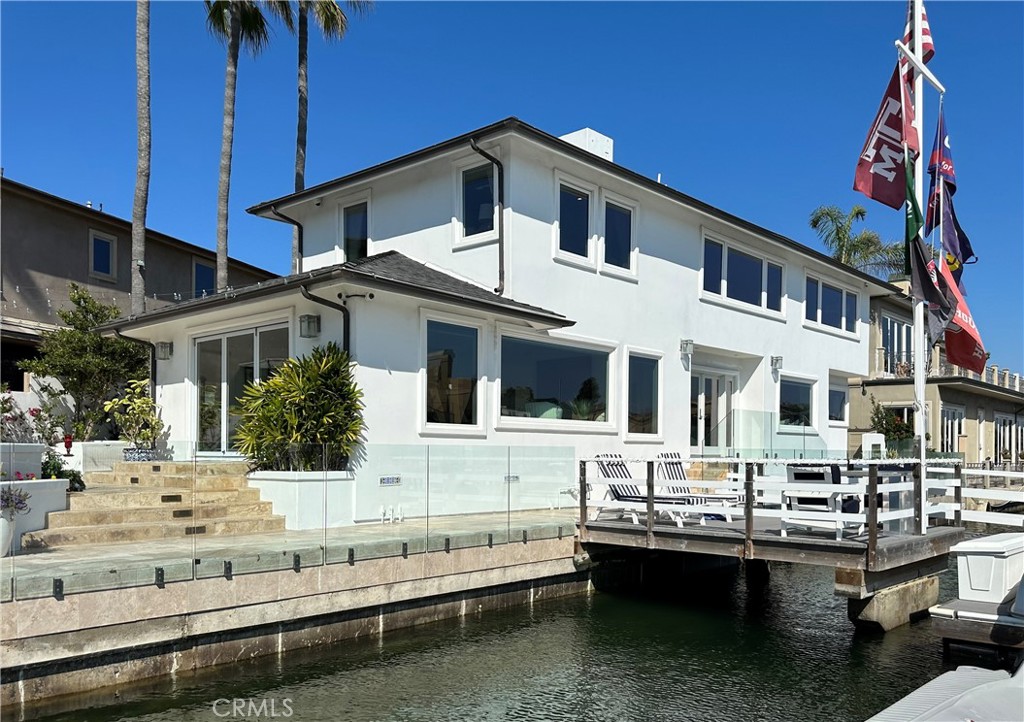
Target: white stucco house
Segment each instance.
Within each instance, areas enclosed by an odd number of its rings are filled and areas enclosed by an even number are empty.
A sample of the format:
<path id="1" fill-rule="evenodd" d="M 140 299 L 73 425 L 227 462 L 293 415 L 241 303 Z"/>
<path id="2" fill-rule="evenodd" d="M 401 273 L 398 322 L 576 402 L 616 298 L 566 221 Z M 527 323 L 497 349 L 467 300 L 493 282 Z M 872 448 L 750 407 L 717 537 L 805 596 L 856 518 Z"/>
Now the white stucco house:
<path id="1" fill-rule="evenodd" d="M 282 357 L 300 355 L 331 339 L 349 348 L 364 395 L 368 444 L 573 446 L 579 457 L 612 451 L 640 457 L 673 450 L 687 456 L 846 453 L 849 379 L 868 374 L 869 299 L 898 292 L 895 288 L 791 240 L 615 164 L 612 140 L 589 129 L 558 138 L 511 118 L 372 167 L 250 208 L 248 212 L 301 228 L 302 272 L 117 321 L 104 330 L 157 344 L 156 395 L 176 448 L 213 456 L 232 455 L 232 402 L 247 381 L 260 378 Z"/>

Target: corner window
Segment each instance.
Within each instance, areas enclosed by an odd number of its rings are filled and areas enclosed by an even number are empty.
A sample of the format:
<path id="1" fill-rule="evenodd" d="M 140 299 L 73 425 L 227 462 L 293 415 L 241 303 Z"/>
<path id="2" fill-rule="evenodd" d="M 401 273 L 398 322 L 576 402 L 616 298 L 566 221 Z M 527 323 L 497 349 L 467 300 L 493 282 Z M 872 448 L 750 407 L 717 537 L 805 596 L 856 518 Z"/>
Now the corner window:
<path id="1" fill-rule="evenodd" d="M 349 262 L 367 257 L 368 225 L 368 205 L 365 201 L 354 205 L 348 206 L 343 209 L 343 222 L 345 261 Z"/>
<path id="2" fill-rule="evenodd" d="M 605 226 L 604 263 L 628 270 L 631 268 L 632 247 L 632 210 L 608 201 L 605 205 Z"/>
<path id="3" fill-rule="evenodd" d="M 468 237 L 493 231 L 495 226 L 494 170 L 490 163 L 462 171 L 462 216 L 463 236 Z"/>
<path id="4" fill-rule="evenodd" d="M 105 280 L 116 280 L 116 237 L 90 229 L 89 234 L 90 275 Z"/>
<path id="5" fill-rule="evenodd" d="M 212 294 L 216 291 L 216 271 L 215 266 L 199 260 L 193 260 L 193 298 L 200 298 Z"/>
<path id="6" fill-rule="evenodd" d="M 560 251 L 586 258 L 590 256 L 589 247 L 591 233 L 589 221 L 590 217 L 590 194 L 565 184 L 561 184 L 559 195 L 559 220 L 558 247 Z"/>
<path id="7" fill-rule="evenodd" d="M 659 430 L 658 407 L 658 359 L 630 354 L 628 372 L 628 421 L 627 432 L 633 434 L 657 434 Z"/>
<path id="8" fill-rule="evenodd" d="M 703 291 L 745 304 L 777 312 L 782 311 L 783 266 L 767 259 L 714 240 L 705 238 L 704 246 Z"/>
<path id="9" fill-rule="evenodd" d="M 426 341 L 426 423 L 462 425 L 476 425 L 478 417 L 477 409 L 478 355 L 478 329 L 431 320 L 427 322 Z"/>
<path id="10" fill-rule="evenodd" d="M 847 397 L 848 389 L 832 386 L 829 390 L 829 421 L 840 422 L 846 422 Z"/>
<path id="11" fill-rule="evenodd" d="M 805 318 L 809 321 L 853 333 L 857 331 L 857 294 L 846 291 L 838 287 L 808 276 L 806 284 Z"/>
<path id="12" fill-rule="evenodd" d="M 517 417 L 595 422 L 606 422 L 609 353 L 607 352 L 513 337 L 501 337 L 501 415 L 505 417 Z"/>
<path id="13" fill-rule="evenodd" d="M 787 426 L 802 426 L 807 427 L 812 426 L 812 406 L 813 384 L 809 382 L 800 381 L 789 379 L 781 379 L 780 384 L 779 413 L 779 424 Z"/>

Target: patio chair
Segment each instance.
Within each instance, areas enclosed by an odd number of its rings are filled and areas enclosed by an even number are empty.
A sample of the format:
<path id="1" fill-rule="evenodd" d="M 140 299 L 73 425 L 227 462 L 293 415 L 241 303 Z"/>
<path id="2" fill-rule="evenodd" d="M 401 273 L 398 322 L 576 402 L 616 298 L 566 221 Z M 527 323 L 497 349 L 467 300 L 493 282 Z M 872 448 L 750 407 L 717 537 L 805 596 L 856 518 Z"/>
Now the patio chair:
<path id="1" fill-rule="evenodd" d="M 864 524 L 860 522 L 826 518 L 821 514 L 825 512 L 834 514 L 851 511 L 857 513 L 843 497 L 851 497 L 843 494 L 840 484 L 841 479 L 838 467 L 810 466 L 787 466 L 787 479 L 788 483 L 815 484 L 822 484 L 822 491 L 783 491 L 783 505 L 787 514 L 781 518 L 781 536 L 786 538 L 789 528 L 794 527 L 810 529 L 826 529 L 835 532 L 837 540 L 842 540 L 843 530 L 852 528 L 858 536 L 864 532 Z M 859 509 L 859 503 L 854 505 Z"/>
<path id="2" fill-rule="evenodd" d="M 738 507 L 743 504 L 743 496 L 726 491 L 712 491 L 701 494 L 695 494 L 690 487 L 684 484 L 670 484 L 665 487 L 669 494 L 688 495 L 700 501 L 695 502 L 703 505 L 727 507 L 722 514 L 706 515 L 714 519 L 732 521 L 733 514 L 727 509 Z M 671 482 L 688 482 L 683 459 L 679 452 L 662 452 L 657 455 L 658 478 Z"/>
<path id="3" fill-rule="evenodd" d="M 608 481 L 608 495 L 611 503 L 601 504 L 606 507 L 615 507 L 621 504 L 620 517 L 629 514 L 634 523 L 639 523 L 639 514 L 646 514 L 648 498 L 645 479 L 641 484 L 632 476 L 626 463 L 619 454 L 597 454 L 597 465 L 602 478 Z M 704 504 L 705 497 L 670 488 L 663 488 L 654 495 L 655 513 L 666 517 L 680 526 L 693 512 L 679 508 Z M 705 521 L 702 513 L 696 521 L 703 525 Z"/>

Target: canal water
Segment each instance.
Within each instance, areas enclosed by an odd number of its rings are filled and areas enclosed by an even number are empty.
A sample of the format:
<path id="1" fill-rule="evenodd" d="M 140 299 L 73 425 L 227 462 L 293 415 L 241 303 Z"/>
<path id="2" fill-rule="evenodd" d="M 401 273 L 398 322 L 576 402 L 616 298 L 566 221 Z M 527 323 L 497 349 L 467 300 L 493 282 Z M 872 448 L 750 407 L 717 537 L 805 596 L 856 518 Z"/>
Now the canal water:
<path id="1" fill-rule="evenodd" d="M 748 585 L 742 571 L 715 578 L 697 577 L 673 593 L 630 595 L 599 592 L 390 633 L 382 639 L 356 641 L 209 669 L 121 689 L 119 704 L 92 706 L 86 696 L 69 701 L 68 711 L 40 710 L 46 720 L 163 722 L 270 719 L 335 722 L 470 720 L 780 720 L 863 720 L 948 669 L 927 618 L 884 635 L 856 633 L 846 618 L 846 601 L 833 596 L 833 570 L 805 565 L 773 564 L 767 586 Z M 956 597 L 956 571 L 942 575 L 940 600 Z"/>

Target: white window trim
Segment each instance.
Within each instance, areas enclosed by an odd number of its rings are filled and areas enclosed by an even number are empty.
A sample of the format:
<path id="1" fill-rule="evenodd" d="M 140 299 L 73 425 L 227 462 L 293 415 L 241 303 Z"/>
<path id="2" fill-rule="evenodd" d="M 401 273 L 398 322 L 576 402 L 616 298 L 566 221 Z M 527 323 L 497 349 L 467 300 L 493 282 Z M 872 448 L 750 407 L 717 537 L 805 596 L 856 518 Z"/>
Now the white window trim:
<path id="1" fill-rule="evenodd" d="M 939 449 L 940 453 L 966 453 L 965 449 L 957 452 L 951 451 L 948 452 L 943 449 L 944 435 L 948 421 L 946 414 L 947 411 L 953 414 L 958 414 L 957 420 L 959 420 L 960 432 L 955 439 L 949 439 L 952 445 L 959 446 L 959 438 L 966 435 L 966 423 L 968 419 L 966 411 L 966 406 L 956 404 L 940 403 L 939 416 L 938 418 L 940 426 L 939 433 Z"/>
<path id="2" fill-rule="evenodd" d="M 627 345 L 623 347 L 622 374 L 622 416 L 621 421 L 625 442 L 644 442 L 655 443 L 664 442 L 664 359 L 664 355 L 662 351 Z M 632 355 L 657 361 L 657 396 L 655 401 L 658 423 L 658 431 L 652 434 L 629 432 L 629 362 Z"/>
<path id="3" fill-rule="evenodd" d="M 727 308 L 745 311 L 764 317 L 786 322 L 787 292 L 787 264 L 780 258 L 746 246 L 702 226 L 701 231 L 700 258 L 700 270 L 698 281 L 699 300 Z M 730 249 L 762 260 L 761 299 L 759 307 L 728 296 L 728 257 Z M 705 245 L 709 240 L 722 246 L 722 260 L 721 293 L 716 293 L 704 290 L 705 261 Z M 768 308 L 768 287 L 767 283 L 768 263 L 781 268 L 780 307 L 778 311 Z"/>
<path id="4" fill-rule="evenodd" d="M 499 221 L 498 214 L 499 200 L 498 193 L 497 170 L 492 162 L 475 153 L 452 162 L 453 205 L 451 226 L 452 230 L 452 250 L 459 250 L 473 248 L 497 242 Z M 491 167 L 492 186 L 494 197 L 493 226 L 491 231 L 466 236 L 464 230 L 463 171 L 485 166 Z M 500 146 L 486 151 L 501 160 Z"/>
<path id="5" fill-rule="evenodd" d="M 807 429 L 817 429 L 818 425 L 820 401 L 816 398 L 819 386 L 819 379 L 814 376 L 790 372 L 784 372 L 779 374 L 774 408 L 778 418 L 776 426 L 780 433 L 803 433 Z M 786 424 L 781 423 L 781 385 L 783 380 L 805 384 L 811 386 L 810 401 L 810 424 L 806 426 Z"/>
<path id="6" fill-rule="evenodd" d="M 345 247 L 345 226 L 344 213 L 346 208 L 365 203 L 367 207 L 367 255 L 372 255 L 373 233 L 373 215 L 371 190 L 367 188 L 361 191 L 344 196 L 336 200 L 336 226 L 335 263 L 342 263 L 347 262 Z"/>
<path id="7" fill-rule="evenodd" d="M 200 297 L 196 285 L 196 265 L 202 265 L 213 269 L 214 273 L 214 285 L 216 286 L 216 262 L 212 263 L 201 257 L 196 256 L 192 256 L 191 292 L 191 297 L 194 298 Z M 216 293 L 216 288 L 215 286 L 212 293 Z"/>
<path id="8" fill-rule="evenodd" d="M 463 438 L 485 438 L 487 433 L 485 422 L 487 416 L 486 391 L 485 332 L 490 325 L 483 319 L 447 313 L 430 309 L 420 308 L 420 330 L 418 383 L 417 396 L 417 426 L 419 436 Z M 471 328 L 477 330 L 477 377 L 475 391 L 476 415 L 477 423 L 473 425 L 433 423 L 426 422 L 426 411 L 427 385 L 426 378 L 427 354 L 427 328 L 430 321 Z"/>
<path id="9" fill-rule="evenodd" d="M 860 317 L 862 294 L 852 289 L 847 285 L 837 281 L 832 277 L 805 269 L 804 280 L 804 290 L 805 296 L 801 316 L 803 328 L 829 334 L 849 340 L 859 340 L 862 321 Z M 841 326 L 839 328 L 821 322 L 823 284 L 828 285 L 839 290 L 843 293 Z M 807 307 L 806 288 L 808 280 L 814 280 L 818 283 L 817 319 L 812 321 L 806 317 Z M 857 300 L 857 317 L 855 321 L 855 331 L 846 330 L 847 295 L 854 295 Z"/>
<path id="10" fill-rule="evenodd" d="M 89 255 L 89 277 L 110 282 L 117 282 L 117 237 L 107 233 L 90 228 L 88 233 Z M 95 237 L 110 243 L 110 260 L 111 274 L 102 273 L 95 270 L 94 242 Z"/>
<path id="11" fill-rule="evenodd" d="M 634 200 L 602 188 L 600 195 L 599 230 L 597 246 L 598 268 L 599 273 L 629 281 L 638 282 L 638 267 L 639 249 L 637 241 L 639 203 Z M 606 219 L 607 207 L 608 203 L 630 211 L 630 240 L 629 267 L 625 268 L 605 262 L 606 248 Z"/>
<path id="12" fill-rule="evenodd" d="M 547 336 L 524 332 L 521 328 L 499 324 L 496 331 L 497 360 L 495 373 L 493 423 L 496 431 L 523 431 L 556 432 L 611 435 L 618 435 L 619 402 L 618 383 L 618 345 L 613 342 L 594 338 L 571 335 Z M 501 343 L 504 336 L 586 350 L 594 350 L 608 353 L 608 371 L 605 421 L 578 421 L 562 419 L 546 419 L 524 418 L 501 415 L 501 398 L 502 381 L 501 366 L 502 362 Z"/>
<path id="13" fill-rule="evenodd" d="M 552 226 L 552 257 L 556 261 L 580 268 L 593 271 L 597 270 L 597 246 L 598 210 L 601 206 L 598 187 L 556 169 L 554 173 L 554 222 Z M 588 219 L 587 255 L 586 257 L 560 250 L 560 224 L 561 190 L 562 184 L 587 194 L 589 198 Z"/>
<path id="14" fill-rule="evenodd" d="M 837 381 L 830 381 L 828 387 L 828 392 L 830 395 L 833 390 L 844 392 L 843 420 L 833 420 L 830 418 L 831 404 L 831 399 L 827 398 L 826 416 L 828 419 L 828 426 L 835 428 L 848 428 L 850 416 L 850 389 L 848 384 Z"/>

